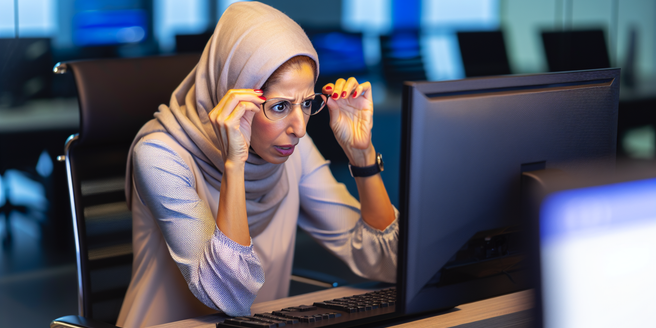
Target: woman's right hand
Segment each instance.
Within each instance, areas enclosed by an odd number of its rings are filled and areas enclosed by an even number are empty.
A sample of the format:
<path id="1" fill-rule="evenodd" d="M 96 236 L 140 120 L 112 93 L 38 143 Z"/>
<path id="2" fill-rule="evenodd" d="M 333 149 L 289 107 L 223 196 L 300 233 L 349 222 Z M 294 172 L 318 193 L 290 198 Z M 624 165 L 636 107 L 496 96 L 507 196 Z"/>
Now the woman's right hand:
<path id="1" fill-rule="evenodd" d="M 265 100 L 262 90 L 246 89 L 230 89 L 223 97 L 216 106 L 209 114 L 209 118 L 213 126 L 219 142 L 218 147 L 222 154 L 223 159 L 225 163 L 231 162 L 237 164 L 243 164 L 247 160 L 249 151 L 251 136 L 251 126 L 255 113 L 261 110 L 261 105 Z"/>

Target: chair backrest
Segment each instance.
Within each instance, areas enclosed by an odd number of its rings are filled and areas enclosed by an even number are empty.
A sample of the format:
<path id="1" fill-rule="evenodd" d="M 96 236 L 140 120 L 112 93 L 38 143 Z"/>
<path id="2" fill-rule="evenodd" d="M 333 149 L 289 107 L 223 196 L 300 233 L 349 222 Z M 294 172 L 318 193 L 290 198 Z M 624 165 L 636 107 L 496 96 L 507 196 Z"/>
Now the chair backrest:
<path id="1" fill-rule="evenodd" d="M 132 219 L 125 202 L 124 189 L 126 161 L 130 144 L 140 127 L 151 118 L 160 104 L 168 104 L 173 91 L 189 73 L 199 60 L 200 54 L 188 54 L 171 56 L 78 61 L 56 64 L 55 73 L 73 72 L 77 88 L 80 111 L 80 132 L 66 140 L 65 157 L 77 255 L 79 314 L 84 317 L 111 323 L 115 322 L 130 280 L 132 260 Z"/>

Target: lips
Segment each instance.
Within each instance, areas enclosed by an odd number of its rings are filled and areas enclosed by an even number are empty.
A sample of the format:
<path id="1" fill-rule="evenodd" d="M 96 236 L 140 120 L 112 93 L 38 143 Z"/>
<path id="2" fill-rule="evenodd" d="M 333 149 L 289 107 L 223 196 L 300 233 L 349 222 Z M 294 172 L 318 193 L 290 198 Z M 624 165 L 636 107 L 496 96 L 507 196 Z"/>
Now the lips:
<path id="1" fill-rule="evenodd" d="M 296 145 L 281 145 L 277 146 L 277 145 L 273 147 L 278 151 L 278 152 L 280 155 L 285 156 L 289 156 L 293 153 L 295 146 Z"/>

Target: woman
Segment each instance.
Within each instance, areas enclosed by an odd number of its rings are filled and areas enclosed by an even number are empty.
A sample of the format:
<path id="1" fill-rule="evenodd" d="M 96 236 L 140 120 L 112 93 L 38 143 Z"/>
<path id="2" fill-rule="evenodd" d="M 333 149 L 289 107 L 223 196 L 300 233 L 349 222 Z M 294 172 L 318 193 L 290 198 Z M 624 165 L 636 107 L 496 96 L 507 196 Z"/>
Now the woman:
<path id="1" fill-rule="evenodd" d="M 354 272 L 367 278 L 395 282 L 398 213 L 391 204 L 379 174 L 355 178 L 361 202 L 357 202 L 332 176 L 327 164 L 307 135 L 305 128 L 311 114 L 320 108 L 320 96 L 313 90 L 320 70 L 316 52 L 300 27 L 281 12 L 257 2 L 240 2 L 230 6 L 221 18 L 197 66 L 173 93 L 169 106 L 161 105 L 154 118 L 140 130 L 133 143 L 128 164 L 126 195 L 133 214 L 133 275 L 117 324 L 124 327 L 146 326 L 222 311 L 230 315 L 248 315 L 253 302 L 286 297 L 289 288 L 296 226 L 300 226 L 350 266 Z M 323 86 L 322 93 L 332 95 L 327 101 L 332 129 L 354 168 L 371 167 L 376 174 L 376 153 L 371 142 L 373 108 L 370 84 L 350 79 Z"/>

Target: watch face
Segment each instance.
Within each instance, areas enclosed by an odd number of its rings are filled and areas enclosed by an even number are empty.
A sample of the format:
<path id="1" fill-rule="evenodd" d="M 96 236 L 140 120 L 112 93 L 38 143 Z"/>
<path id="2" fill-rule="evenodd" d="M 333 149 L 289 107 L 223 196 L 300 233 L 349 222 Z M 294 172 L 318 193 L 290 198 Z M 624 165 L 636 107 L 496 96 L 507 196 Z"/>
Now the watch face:
<path id="1" fill-rule="evenodd" d="M 380 169 L 381 173 L 384 169 L 384 163 L 382 154 L 378 153 L 377 158 L 378 165 Z"/>

